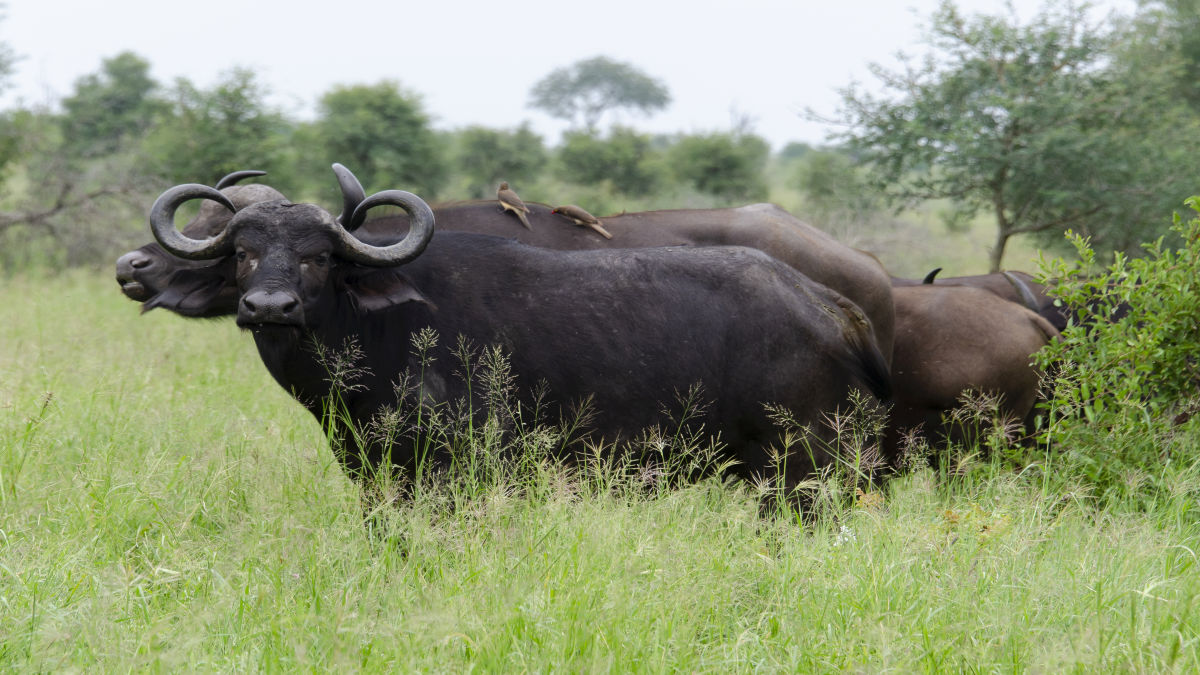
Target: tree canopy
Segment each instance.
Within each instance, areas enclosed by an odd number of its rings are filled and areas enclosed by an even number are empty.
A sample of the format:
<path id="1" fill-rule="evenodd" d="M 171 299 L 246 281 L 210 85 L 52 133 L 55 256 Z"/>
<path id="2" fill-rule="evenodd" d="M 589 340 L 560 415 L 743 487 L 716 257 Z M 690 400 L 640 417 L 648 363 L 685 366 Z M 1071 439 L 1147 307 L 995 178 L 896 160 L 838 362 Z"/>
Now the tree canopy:
<path id="1" fill-rule="evenodd" d="M 359 175 L 368 176 L 373 183 L 392 186 L 405 186 L 416 193 L 437 194 L 446 180 L 447 166 L 437 138 L 429 126 L 430 120 L 418 95 L 404 91 L 397 82 L 386 80 L 373 85 L 336 86 L 322 97 L 319 104 L 319 118 L 315 126 L 327 155 L 325 165 L 334 161 L 343 163 Z"/>
<path id="2" fill-rule="evenodd" d="M 927 41 L 933 52 L 923 60 L 906 59 L 904 71 L 890 72 L 875 64 L 872 69 L 889 94 L 877 97 L 854 87 L 844 90 L 841 120 L 848 128 L 839 136 L 875 168 L 877 181 L 897 201 L 949 199 L 963 216 L 986 210 L 996 219 L 996 239 L 989 259 L 992 270 L 999 270 L 1007 241 L 1016 234 L 1088 230 L 1099 239 L 1122 232 L 1144 232 L 1150 217 L 1161 230 L 1157 198 L 1178 204 L 1184 196 L 1169 189 L 1179 172 L 1169 155 L 1189 123 L 1176 115 L 1180 105 L 1164 84 L 1174 71 L 1163 61 L 1135 72 L 1113 58 L 1116 34 L 1091 23 L 1085 7 L 1054 2 L 1030 23 L 1020 24 L 1010 4 L 1007 14 L 966 16 L 946 0 L 933 15 Z M 1103 242 L 1125 247 L 1138 239 L 1126 237 Z"/>
<path id="3" fill-rule="evenodd" d="M 204 89 L 181 77 L 169 91 L 168 110 L 144 140 L 144 152 L 155 171 L 173 182 L 204 182 L 211 184 L 227 173 L 248 168 L 274 168 L 280 165 L 286 122 L 282 114 L 270 107 L 266 101 L 268 91 L 249 69 L 239 68 L 225 73 L 213 87 Z"/>
<path id="4" fill-rule="evenodd" d="M 553 71 L 535 84 L 530 93 L 529 105 L 550 115 L 574 123 L 578 121 L 588 132 L 595 132 L 600 119 L 606 112 L 623 109 L 632 109 L 648 114 L 665 108 L 671 100 L 668 88 L 659 81 L 643 73 L 632 65 L 598 56 Z"/>
<path id="5" fill-rule="evenodd" d="M 1174 82 L 1176 91 L 1195 108 L 1200 110 L 1200 0 L 1143 0 L 1140 12 L 1135 18 L 1132 32 L 1140 38 L 1142 54 L 1152 54 L 1161 59 L 1163 54 L 1167 54 L 1179 60 Z"/>
<path id="6" fill-rule="evenodd" d="M 150 63 L 132 52 L 123 52 L 103 61 L 100 72 L 83 76 L 75 82 L 73 93 L 63 99 L 63 126 L 68 148 L 81 155 L 98 154 L 114 151 L 123 140 L 140 137 L 151 127 L 156 118 L 166 107 L 162 99 L 154 97 L 159 84 L 149 75 Z"/>

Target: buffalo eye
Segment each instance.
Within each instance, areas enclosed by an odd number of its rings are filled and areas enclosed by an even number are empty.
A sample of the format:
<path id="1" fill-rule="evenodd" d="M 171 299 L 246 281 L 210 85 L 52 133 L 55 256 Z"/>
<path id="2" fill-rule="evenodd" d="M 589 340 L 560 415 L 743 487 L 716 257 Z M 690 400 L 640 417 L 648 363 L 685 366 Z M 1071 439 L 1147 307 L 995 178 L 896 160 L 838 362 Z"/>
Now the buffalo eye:
<path id="1" fill-rule="evenodd" d="M 247 258 L 247 252 L 244 250 L 238 250 L 236 253 L 236 259 L 238 263 L 244 262 Z"/>
<path id="2" fill-rule="evenodd" d="M 302 264 L 317 266 L 315 267 L 322 268 L 327 267 L 330 261 L 330 257 L 328 253 L 322 253 L 304 259 Z"/>

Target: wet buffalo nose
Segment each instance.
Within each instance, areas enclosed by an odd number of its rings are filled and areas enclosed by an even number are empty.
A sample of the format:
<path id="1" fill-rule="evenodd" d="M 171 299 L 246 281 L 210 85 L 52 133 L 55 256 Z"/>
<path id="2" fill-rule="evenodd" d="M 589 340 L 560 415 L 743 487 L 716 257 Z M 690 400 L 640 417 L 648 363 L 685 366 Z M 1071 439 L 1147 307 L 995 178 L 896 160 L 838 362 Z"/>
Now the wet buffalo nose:
<path id="1" fill-rule="evenodd" d="M 238 316 L 238 322 L 242 324 L 275 324 L 296 325 L 301 323 L 302 317 L 300 302 L 293 294 L 286 292 L 260 291 L 253 291 L 243 297 L 240 304 Z"/>

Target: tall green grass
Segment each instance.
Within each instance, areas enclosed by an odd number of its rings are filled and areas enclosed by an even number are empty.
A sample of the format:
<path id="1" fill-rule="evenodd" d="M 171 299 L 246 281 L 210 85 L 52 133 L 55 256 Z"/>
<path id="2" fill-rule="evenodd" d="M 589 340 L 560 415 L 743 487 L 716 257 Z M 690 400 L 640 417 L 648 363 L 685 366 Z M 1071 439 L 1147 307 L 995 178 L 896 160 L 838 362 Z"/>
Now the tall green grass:
<path id="1" fill-rule="evenodd" d="M 605 489 L 544 467 L 514 485 L 500 481 L 450 511 L 427 499 L 384 510 L 389 536 L 371 536 L 362 523 L 357 487 L 343 476 L 316 421 L 269 379 L 250 341 L 229 322 L 188 321 L 156 312 L 141 317 L 106 276 L 81 272 L 55 277 L 14 277 L 0 284 L 0 671 L 197 671 L 268 670 L 665 672 L 670 671 L 1195 671 L 1200 665 L 1195 471 L 1179 469 L 1155 502 L 1097 510 L 1085 486 L 1043 464 L 1020 470 L 965 460 L 943 475 L 920 469 L 806 525 L 759 517 L 757 496 L 745 486 L 710 480 L 666 492 Z"/>

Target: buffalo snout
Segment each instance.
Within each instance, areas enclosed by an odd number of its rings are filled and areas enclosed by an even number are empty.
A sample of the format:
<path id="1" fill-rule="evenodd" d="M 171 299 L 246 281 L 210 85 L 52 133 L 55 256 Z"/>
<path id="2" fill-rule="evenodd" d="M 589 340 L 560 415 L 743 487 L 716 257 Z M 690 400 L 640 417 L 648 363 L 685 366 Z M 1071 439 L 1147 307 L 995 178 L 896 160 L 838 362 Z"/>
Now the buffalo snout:
<path id="1" fill-rule="evenodd" d="M 131 299 L 138 301 L 145 300 L 149 294 L 140 275 L 150 271 L 155 259 L 141 250 L 134 250 L 123 255 L 116 261 L 116 279 L 124 294 Z"/>
<path id="2" fill-rule="evenodd" d="M 116 264 L 119 277 L 126 269 L 130 274 L 134 270 L 141 270 L 146 268 L 153 264 L 153 258 L 145 252 L 138 250 L 127 252 L 118 259 Z"/>
<path id="3" fill-rule="evenodd" d="M 242 326 L 252 325 L 273 324 L 291 326 L 300 326 L 303 322 L 302 306 L 298 298 L 290 292 L 257 290 L 248 293 L 240 300 L 237 321 Z"/>

